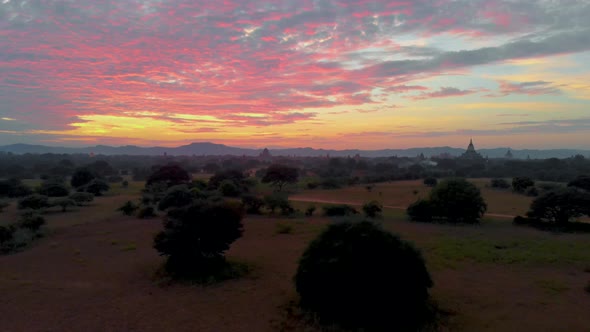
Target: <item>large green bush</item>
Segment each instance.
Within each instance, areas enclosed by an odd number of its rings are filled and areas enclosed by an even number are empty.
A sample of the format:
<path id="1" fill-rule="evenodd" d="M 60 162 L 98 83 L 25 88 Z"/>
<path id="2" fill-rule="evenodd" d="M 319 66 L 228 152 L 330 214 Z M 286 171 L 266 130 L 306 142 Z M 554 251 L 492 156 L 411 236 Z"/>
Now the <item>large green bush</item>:
<path id="1" fill-rule="evenodd" d="M 373 223 L 367 221 L 355 223 L 340 223 L 332 224 L 311 243 L 302 256 L 295 278 L 296 289 L 300 296 L 302 307 L 316 314 L 321 321 L 340 324 L 348 327 L 394 331 L 414 330 L 419 327 L 427 315 L 428 290 L 433 284 L 420 252 L 411 245 Z"/>
<path id="2" fill-rule="evenodd" d="M 206 275 L 224 264 L 224 253 L 229 249 L 231 244 L 241 236 L 243 231 L 242 219 L 244 214 L 239 206 L 227 202 L 213 203 L 198 201 L 185 208 L 170 210 L 164 224 L 164 230 L 157 234 L 154 241 L 154 247 L 160 254 L 167 257 L 166 266 L 167 271 L 174 275 L 184 276 L 189 275 Z"/>
<path id="3" fill-rule="evenodd" d="M 18 209 L 30 209 L 37 210 L 49 207 L 49 198 L 44 195 L 34 194 L 25 197 L 18 201 Z"/>
<path id="4" fill-rule="evenodd" d="M 590 215 L 590 193 L 571 187 L 559 190 L 548 192 L 540 196 L 533 201 L 527 214 L 529 218 L 556 224 L 565 224 L 576 219 L 584 215 Z"/>
<path id="5" fill-rule="evenodd" d="M 420 200 L 408 207 L 407 213 L 412 221 L 436 221 L 456 223 L 478 223 L 487 209 L 487 205 L 484 200 L 479 189 L 473 184 L 464 179 L 447 179 L 439 183 L 430 193 L 429 199 L 425 200 Z"/>

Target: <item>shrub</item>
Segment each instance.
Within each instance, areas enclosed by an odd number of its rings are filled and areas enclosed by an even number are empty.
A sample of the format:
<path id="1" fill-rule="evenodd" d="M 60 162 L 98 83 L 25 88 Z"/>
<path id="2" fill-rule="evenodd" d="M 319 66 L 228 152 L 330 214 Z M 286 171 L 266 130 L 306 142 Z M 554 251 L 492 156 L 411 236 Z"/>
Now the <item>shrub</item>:
<path id="1" fill-rule="evenodd" d="M 107 181 L 110 183 L 119 183 L 125 180 L 120 176 L 118 175 L 108 176 Z"/>
<path id="2" fill-rule="evenodd" d="M 374 200 L 364 204 L 362 207 L 363 212 L 364 212 L 366 217 L 373 218 L 379 217 L 381 215 L 383 208 L 382 204 L 379 202 Z"/>
<path id="3" fill-rule="evenodd" d="M 316 209 L 316 206 L 312 205 L 307 208 L 305 212 L 305 216 L 312 217 Z"/>
<path id="4" fill-rule="evenodd" d="M 432 187 L 436 186 L 438 182 L 437 178 L 429 177 L 425 179 L 424 179 L 423 183 L 427 186 Z"/>
<path id="5" fill-rule="evenodd" d="M 240 190 L 239 188 L 233 181 L 229 180 L 226 180 L 222 181 L 219 187 L 219 189 L 222 195 L 228 197 L 236 197 L 240 195 Z"/>
<path id="6" fill-rule="evenodd" d="M 86 168 L 79 168 L 73 174 L 70 182 L 72 187 L 77 188 L 81 187 L 86 185 L 96 178 L 96 176 L 93 172 Z"/>
<path id="7" fill-rule="evenodd" d="M 43 182 L 41 186 L 38 191 L 39 194 L 44 195 L 50 197 L 65 197 L 69 195 L 69 190 L 64 183 L 54 180 L 48 180 Z"/>
<path id="8" fill-rule="evenodd" d="M 535 197 L 539 195 L 539 193 L 536 187 L 534 186 L 530 186 L 532 187 L 527 187 L 525 190 L 525 194 L 526 196 Z"/>
<path id="9" fill-rule="evenodd" d="M 169 211 L 167 218 L 164 223 L 164 230 L 155 236 L 154 248 L 162 255 L 167 257 L 165 266 L 167 271 L 174 275 L 201 275 L 214 272 L 224 261 L 224 253 L 229 249 L 230 245 L 242 235 L 243 229 L 242 221 L 243 215 L 242 209 L 226 202 L 215 204 L 199 201 L 186 207 Z"/>
<path id="10" fill-rule="evenodd" d="M 505 189 L 510 188 L 510 183 L 506 180 L 502 178 L 496 178 L 491 180 L 491 186 L 492 188 Z"/>
<path id="11" fill-rule="evenodd" d="M 261 213 L 261 209 L 264 205 L 264 200 L 256 196 L 252 195 L 246 195 L 242 197 L 242 202 L 246 209 L 247 214 L 248 213 L 255 214 L 259 214 Z"/>
<path id="12" fill-rule="evenodd" d="M 590 191 L 590 176 L 580 176 L 573 180 L 568 183 L 568 187 L 575 187 L 586 191 Z"/>
<path id="13" fill-rule="evenodd" d="M 169 188 L 165 193 L 163 197 L 159 202 L 158 209 L 163 211 L 169 208 L 176 207 L 181 207 L 190 204 L 194 199 L 193 193 L 189 190 L 187 185 L 177 185 Z"/>
<path id="14" fill-rule="evenodd" d="M 177 165 L 168 165 L 160 168 L 155 172 L 148 177 L 146 184 L 147 187 L 155 183 L 163 183 L 167 187 L 190 182 L 191 178 L 188 172 L 181 167 Z"/>
<path id="15" fill-rule="evenodd" d="M 127 180 L 123 180 L 121 183 L 121 184 L 123 188 L 127 188 L 129 186 L 129 182 Z"/>
<path id="16" fill-rule="evenodd" d="M 108 183 L 102 180 L 98 179 L 95 179 L 83 187 L 79 188 L 78 190 L 94 194 L 96 196 L 102 196 L 103 192 L 110 190 L 110 187 Z"/>
<path id="17" fill-rule="evenodd" d="M 122 212 L 125 215 L 130 216 L 134 214 L 138 209 L 139 208 L 136 204 L 131 201 L 127 201 L 126 203 L 117 209 L 117 210 Z"/>
<path id="18" fill-rule="evenodd" d="M 278 223 L 276 226 L 276 233 L 279 234 L 292 234 L 293 232 L 293 226 L 288 224 L 282 223 Z"/>
<path id="19" fill-rule="evenodd" d="M 34 194 L 25 197 L 18 201 L 18 209 L 31 209 L 35 210 L 42 209 L 48 207 L 49 207 L 49 202 L 48 197 L 44 195 Z"/>
<path id="20" fill-rule="evenodd" d="M 92 202 L 93 201 L 95 196 L 93 194 L 84 192 L 78 192 L 71 194 L 69 198 L 75 202 L 77 206 L 82 206 L 86 203 Z"/>
<path id="21" fill-rule="evenodd" d="M 299 176 L 299 172 L 297 168 L 285 165 L 274 164 L 269 166 L 264 175 L 262 179 L 262 183 L 269 183 L 276 188 L 276 190 L 280 192 L 286 184 L 293 183 L 297 183 Z"/>
<path id="22" fill-rule="evenodd" d="M 338 216 L 345 216 L 354 215 L 359 213 L 355 208 L 349 205 L 343 204 L 339 204 L 337 205 L 327 205 L 323 207 L 323 211 L 325 216 L 335 217 Z"/>
<path id="23" fill-rule="evenodd" d="M 534 182 L 531 178 L 527 177 L 514 177 L 512 181 L 512 186 L 514 191 L 519 193 L 523 193 L 528 187 L 534 186 Z"/>
<path id="24" fill-rule="evenodd" d="M 278 193 L 273 193 L 273 194 L 265 196 L 264 199 L 265 205 L 270 209 L 273 214 L 277 208 L 281 209 L 286 208 L 290 206 L 288 199 L 288 197 L 286 194 Z"/>
<path id="25" fill-rule="evenodd" d="M 28 229 L 35 232 L 39 230 L 41 226 L 45 225 L 45 220 L 42 216 L 37 213 L 33 212 L 27 212 L 23 214 L 22 213 L 21 219 L 19 223 L 20 227 Z"/>
<path id="26" fill-rule="evenodd" d="M 0 249 L 2 248 L 4 244 L 12 240 L 14 229 L 13 227 L 5 226 L 0 225 Z"/>
<path id="27" fill-rule="evenodd" d="M 67 211 L 67 207 L 76 205 L 76 202 L 71 199 L 67 198 L 58 198 L 51 201 L 50 200 L 50 205 L 53 206 L 57 206 L 61 207 L 63 213 Z"/>
<path id="28" fill-rule="evenodd" d="M 557 191 L 548 192 L 540 196 L 533 201 L 527 214 L 528 217 L 551 223 L 564 224 L 569 222 L 585 214 L 590 215 L 590 194 L 570 187 L 567 188 Z"/>
<path id="29" fill-rule="evenodd" d="M 431 203 L 427 200 L 421 199 L 409 205 L 407 209 L 407 213 L 411 221 L 415 221 L 426 222 L 431 222 L 433 216 Z"/>
<path id="30" fill-rule="evenodd" d="M 145 206 L 139 209 L 137 216 L 138 218 L 143 219 L 147 219 L 152 218 L 157 216 L 155 212 L 155 208 L 153 206 L 149 205 L 150 206 Z"/>
<path id="31" fill-rule="evenodd" d="M 475 223 L 479 221 L 485 212 L 487 207 L 479 189 L 474 185 L 464 179 L 449 179 L 440 182 L 431 192 L 429 198 L 426 203 L 419 201 L 413 204 L 408 208 L 407 212 L 411 219 L 415 221 L 442 221 L 454 223 Z"/>
<path id="32" fill-rule="evenodd" d="M 364 329 L 377 328 L 383 330 L 416 330 L 426 318 L 428 297 L 428 290 L 433 284 L 420 252 L 410 244 L 370 222 L 340 223 L 332 224 L 312 242 L 301 257 L 295 279 L 296 289 L 301 299 L 300 303 L 303 308 L 316 314 L 321 321 L 340 324 L 347 327 Z"/>

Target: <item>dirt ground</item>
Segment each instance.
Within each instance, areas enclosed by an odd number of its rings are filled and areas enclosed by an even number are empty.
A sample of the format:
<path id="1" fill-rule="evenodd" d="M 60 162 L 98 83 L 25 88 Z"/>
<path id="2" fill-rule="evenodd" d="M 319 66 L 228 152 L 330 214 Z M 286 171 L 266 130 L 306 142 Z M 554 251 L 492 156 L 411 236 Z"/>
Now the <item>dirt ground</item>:
<path id="1" fill-rule="evenodd" d="M 24 252 L 0 257 L 0 331 L 20 332 L 49 331 L 270 331 L 312 331 L 316 329 L 288 319 L 285 307 L 296 298 L 292 280 L 300 256 L 307 244 L 329 221 L 322 218 L 287 220 L 271 217 L 249 217 L 244 220 L 245 232 L 228 253 L 229 259 L 247 263 L 254 269 L 247 277 L 210 286 L 164 285 L 154 278 L 154 273 L 163 261 L 152 247 L 153 236 L 162 227 L 159 219 L 139 220 L 113 212 L 128 196 L 114 196 L 100 199 L 91 206 L 64 214 L 56 213 L 48 215 L 50 233 Z M 588 235 L 557 235 L 512 226 L 509 222 L 488 223 L 481 226 L 459 227 L 410 223 L 402 220 L 384 220 L 385 227 L 413 242 L 422 249 L 435 282 L 432 294 L 442 309 L 451 313 L 441 330 L 453 331 L 590 331 L 590 295 L 583 290 L 590 279 L 590 261 L 583 262 L 587 256 L 573 257 L 571 261 L 552 261 L 540 255 L 512 263 L 502 261 L 502 254 L 490 257 L 486 250 L 506 250 L 506 255 L 511 255 L 531 244 L 556 240 L 558 250 L 567 249 L 570 243 L 587 251 Z M 456 252 L 439 250 L 438 245 L 447 237 L 460 240 L 473 239 L 464 250 L 473 252 L 459 259 Z M 294 234 L 277 234 L 277 223 L 291 223 Z M 514 242 L 522 246 L 504 249 L 504 244 Z M 491 249 L 478 245 L 485 240 L 491 241 Z"/>

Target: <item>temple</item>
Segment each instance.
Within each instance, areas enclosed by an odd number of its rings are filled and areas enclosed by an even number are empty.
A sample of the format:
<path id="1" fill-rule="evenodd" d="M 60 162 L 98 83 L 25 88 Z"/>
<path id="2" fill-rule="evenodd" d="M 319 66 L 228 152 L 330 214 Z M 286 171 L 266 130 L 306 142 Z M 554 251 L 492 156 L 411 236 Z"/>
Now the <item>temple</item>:
<path id="1" fill-rule="evenodd" d="M 462 160 L 463 159 L 476 160 L 483 159 L 483 158 L 475 149 L 472 139 L 471 139 L 466 151 L 461 155 Z"/>

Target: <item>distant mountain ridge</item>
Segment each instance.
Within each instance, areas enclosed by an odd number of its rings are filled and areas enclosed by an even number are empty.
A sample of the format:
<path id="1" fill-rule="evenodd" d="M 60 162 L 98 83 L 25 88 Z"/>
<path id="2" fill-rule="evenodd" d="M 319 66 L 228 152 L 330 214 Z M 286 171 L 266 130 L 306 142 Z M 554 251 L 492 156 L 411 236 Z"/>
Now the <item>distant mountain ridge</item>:
<path id="1" fill-rule="evenodd" d="M 71 154 L 122 155 L 199 155 L 221 156 L 225 155 L 248 156 L 258 156 L 263 149 L 254 149 L 233 147 L 209 142 L 197 142 L 186 145 L 175 147 L 142 147 L 130 145 L 122 146 L 112 146 L 100 145 L 88 147 L 73 148 L 69 147 L 54 147 L 41 145 L 19 144 L 0 146 L 0 152 L 8 152 L 18 154 L 23 154 L 27 153 L 36 154 L 52 153 L 57 154 Z M 393 156 L 404 157 L 412 157 L 422 154 L 427 157 L 445 154 L 456 156 L 461 155 L 466 149 L 445 146 L 443 147 L 434 147 L 399 149 L 363 150 L 356 149 L 340 150 L 304 148 L 269 149 L 272 156 L 291 156 L 314 157 L 322 156 L 343 157 L 359 155 L 363 157 L 389 157 Z M 523 159 L 529 157 L 533 159 L 554 158 L 565 158 L 580 154 L 586 157 L 590 157 L 590 150 L 566 149 L 559 149 L 537 150 L 532 149 L 514 150 L 506 147 L 483 149 L 477 150 L 482 156 L 492 158 L 500 158 L 505 156 L 506 152 L 510 150 L 515 159 Z"/>

